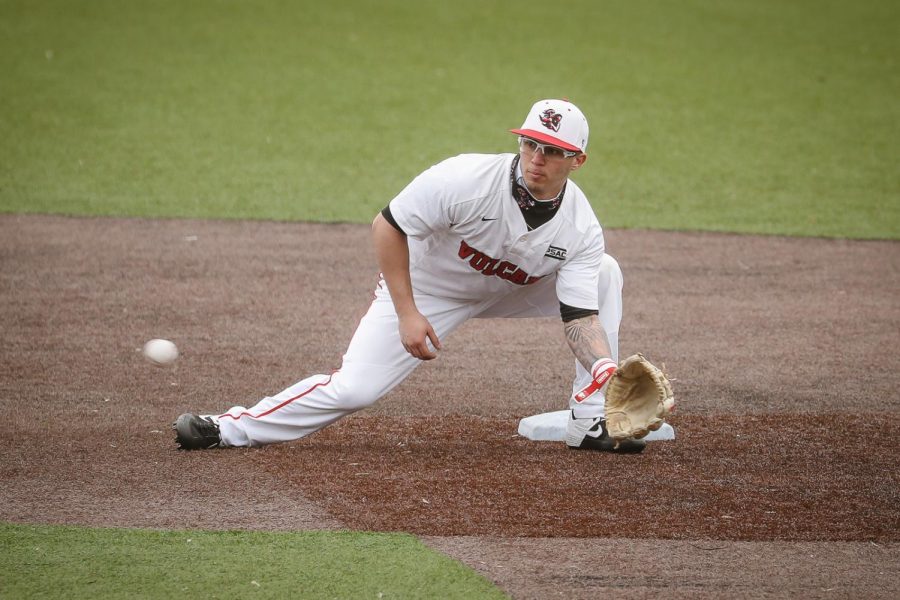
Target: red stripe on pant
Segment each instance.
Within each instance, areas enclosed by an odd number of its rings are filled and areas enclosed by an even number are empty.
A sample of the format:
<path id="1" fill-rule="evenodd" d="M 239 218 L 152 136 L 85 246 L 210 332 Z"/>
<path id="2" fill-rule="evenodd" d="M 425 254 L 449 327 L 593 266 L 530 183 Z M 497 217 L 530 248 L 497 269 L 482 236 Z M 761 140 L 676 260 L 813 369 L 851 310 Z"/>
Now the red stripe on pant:
<path id="1" fill-rule="evenodd" d="M 220 419 L 227 418 L 238 420 L 246 416 L 250 418 L 257 419 L 264 417 L 298 400 L 319 387 L 327 386 L 331 381 L 334 375 L 340 371 L 336 369 L 329 377 L 327 381 L 315 384 L 307 390 L 281 403 L 270 409 L 263 412 L 258 415 L 254 415 L 246 411 L 243 412 L 236 416 L 229 413 L 225 413 L 219 417 Z"/>

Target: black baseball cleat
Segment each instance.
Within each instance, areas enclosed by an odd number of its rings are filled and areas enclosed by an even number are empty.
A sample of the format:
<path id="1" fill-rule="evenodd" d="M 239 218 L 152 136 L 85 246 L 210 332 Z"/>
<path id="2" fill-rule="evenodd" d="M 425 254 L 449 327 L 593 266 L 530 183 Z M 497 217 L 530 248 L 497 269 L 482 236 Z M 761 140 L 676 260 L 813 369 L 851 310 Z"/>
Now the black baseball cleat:
<path id="1" fill-rule="evenodd" d="M 629 439 L 617 441 L 610 438 L 606 429 L 606 420 L 602 417 L 576 419 L 574 413 L 570 413 L 570 418 L 567 423 L 566 444 L 571 449 L 578 449 L 624 453 L 641 453 L 647 444 L 643 439 Z"/>
<path id="2" fill-rule="evenodd" d="M 179 416 L 172 427 L 176 433 L 176 442 L 181 450 L 209 449 L 222 446 L 219 425 L 210 417 L 202 417 L 188 412 Z"/>

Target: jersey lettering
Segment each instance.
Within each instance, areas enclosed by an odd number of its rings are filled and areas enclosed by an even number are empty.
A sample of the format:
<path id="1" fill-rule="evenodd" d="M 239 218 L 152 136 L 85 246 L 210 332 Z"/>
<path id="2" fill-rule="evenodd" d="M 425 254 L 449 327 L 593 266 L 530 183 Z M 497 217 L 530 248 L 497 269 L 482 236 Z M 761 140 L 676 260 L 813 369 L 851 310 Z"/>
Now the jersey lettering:
<path id="1" fill-rule="evenodd" d="M 486 276 L 495 276 L 518 285 L 530 285 L 540 280 L 543 276 L 531 276 L 514 264 L 507 261 L 500 261 L 485 254 L 468 245 L 465 241 L 461 239 L 458 255 L 461 260 L 468 260 L 470 267 Z"/>

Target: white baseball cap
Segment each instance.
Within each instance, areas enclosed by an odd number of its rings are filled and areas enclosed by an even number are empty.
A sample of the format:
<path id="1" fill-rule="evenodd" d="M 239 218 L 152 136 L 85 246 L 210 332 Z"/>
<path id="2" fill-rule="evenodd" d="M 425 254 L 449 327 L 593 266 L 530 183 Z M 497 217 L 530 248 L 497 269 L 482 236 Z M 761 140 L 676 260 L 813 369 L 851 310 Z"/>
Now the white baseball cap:
<path id="1" fill-rule="evenodd" d="M 589 131 L 587 119 L 578 107 L 566 100 L 552 99 L 545 99 L 534 104 L 520 129 L 510 130 L 511 132 L 572 151 L 584 152 L 587 146 Z"/>

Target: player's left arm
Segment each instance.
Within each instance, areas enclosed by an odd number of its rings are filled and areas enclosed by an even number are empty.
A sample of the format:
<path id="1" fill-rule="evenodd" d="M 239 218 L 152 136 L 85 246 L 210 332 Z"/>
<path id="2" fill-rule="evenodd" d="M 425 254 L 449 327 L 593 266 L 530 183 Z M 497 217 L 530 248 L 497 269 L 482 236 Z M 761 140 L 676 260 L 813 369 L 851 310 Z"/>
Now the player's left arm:
<path id="1" fill-rule="evenodd" d="M 605 252 L 605 243 L 599 222 L 585 201 L 585 216 L 580 222 L 587 222 L 582 244 L 564 263 L 557 273 L 557 291 L 566 339 L 576 359 L 592 377 L 590 384 L 573 396 L 576 401 L 581 402 L 604 387 L 616 371 L 617 366 L 612 357 L 612 352 L 606 331 L 599 318 L 600 300 L 599 296 L 600 272 Z"/>
<path id="2" fill-rule="evenodd" d="M 597 233 L 597 238 L 582 251 L 575 253 L 567 259 L 557 275 L 557 296 L 567 342 L 578 362 L 590 373 L 599 360 L 606 359 L 612 362 L 612 353 L 606 332 L 599 319 L 599 300 L 598 295 L 600 266 L 604 255 L 604 247 L 602 237 Z"/>
<path id="3" fill-rule="evenodd" d="M 603 359 L 611 359 L 611 350 L 606 333 L 600 322 L 596 311 L 582 311 L 590 314 L 565 320 L 563 324 L 566 340 L 575 357 L 586 370 L 590 371 L 597 361 Z"/>
<path id="4" fill-rule="evenodd" d="M 576 402 L 582 402 L 605 386 L 618 368 L 613 359 L 607 335 L 595 311 L 579 311 L 579 309 L 570 309 L 570 312 L 589 313 L 565 321 L 566 308 L 563 304 L 564 326 L 565 336 L 570 348 L 578 361 L 592 376 L 592 382 L 574 395 Z"/>
<path id="5" fill-rule="evenodd" d="M 604 242 L 598 224 L 582 252 L 576 253 L 566 261 L 557 276 L 557 292 L 566 340 L 576 359 L 592 377 L 591 383 L 573 396 L 577 402 L 582 402 L 606 385 L 616 370 L 607 333 L 599 318 L 599 300 L 598 296 L 600 271 L 604 253 Z"/>

